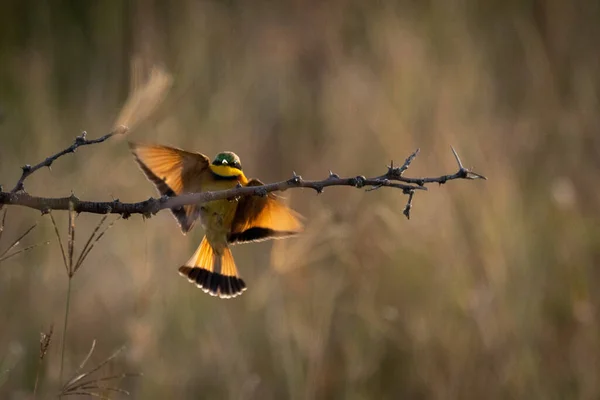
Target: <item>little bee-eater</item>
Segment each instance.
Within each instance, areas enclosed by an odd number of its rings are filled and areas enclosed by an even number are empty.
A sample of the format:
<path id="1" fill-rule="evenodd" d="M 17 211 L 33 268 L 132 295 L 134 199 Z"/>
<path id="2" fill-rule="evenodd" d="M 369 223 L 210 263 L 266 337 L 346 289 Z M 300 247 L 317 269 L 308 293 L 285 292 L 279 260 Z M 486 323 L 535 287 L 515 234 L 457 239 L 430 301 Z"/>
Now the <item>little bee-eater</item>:
<path id="1" fill-rule="evenodd" d="M 217 200 L 197 205 L 188 205 L 170 209 L 184 234 L 190 231 L 199 218 L 205 230 L 205 235 L 199 247 L 189 260 L 179 268 L 180 274 L 209 294 L 223 298 L 236 297 L 246 290 L 246 285 L 239 275 L 229 245 L 286 237 L 299 233 L 303 228 L 300 215 L 283 204 L 273 193 L 266 196 L 245 196 L 236 200 Z M 173 196 L 185 193 L 193 193 L 222 190 L 233 188 L 239 184 L 243 186 L 259 186 L 264 184 L 257 179 L 247 179 L 243 172 L 239 157 L 232 152 L 220 152 L 212 162 L 204 155 L 162 145 L 130 143 L 131 150 L 139 166 L 149 180 L 154 184 L 161 195 Z"/>

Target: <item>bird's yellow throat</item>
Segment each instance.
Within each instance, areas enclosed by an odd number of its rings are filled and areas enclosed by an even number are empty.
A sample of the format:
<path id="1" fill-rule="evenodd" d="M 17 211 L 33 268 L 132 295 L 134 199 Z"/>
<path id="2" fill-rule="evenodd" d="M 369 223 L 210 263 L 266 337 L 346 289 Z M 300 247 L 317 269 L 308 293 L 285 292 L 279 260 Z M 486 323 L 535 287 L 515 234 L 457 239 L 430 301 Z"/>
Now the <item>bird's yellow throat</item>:
<path id="1" fill-rule="evenodd" d="M 239 176 L 241 181 L 246 181 L 245 177 L 243 173 L 240 169 L 227 165 L 215 165 L 211 164 L 209 166 L 212 172 L 219 176 L 226 177 L 234 177 Z"/>

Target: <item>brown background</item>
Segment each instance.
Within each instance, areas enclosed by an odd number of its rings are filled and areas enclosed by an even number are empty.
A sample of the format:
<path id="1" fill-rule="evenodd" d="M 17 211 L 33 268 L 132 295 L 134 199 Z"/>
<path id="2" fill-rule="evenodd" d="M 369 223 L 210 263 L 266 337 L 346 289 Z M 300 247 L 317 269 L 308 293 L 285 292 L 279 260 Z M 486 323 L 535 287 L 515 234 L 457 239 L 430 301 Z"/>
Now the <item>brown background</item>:
<path id="1" fill-rule="evenodd" d="M 161 64 L 174 78 L 173 88 L 157 114 L 134 130 L 129 139 L 169 144 L 213 155 L 222 150 L 235 150 L 248 174 L 269 182 L 288 178 L 294 170 L 306 178 L 323 179 L 330 169 L 344 176 L 381 174 L 391 158 L 400 162 L 418 146 L 422 150 L 409 175 L 437 175 L 456 171 L 450 147 L 454 145 L 467 165 L 488 176 L 488 182 L 458 181 L 417 194 L 410 222 L 401 213 L 406 199 L 400 192 L 386 189 L 368 193 L 350 188 L 328 188 L 322 196 L 298 189 L 286 193 L 294 207 L 307 217 L 307 232 L 297 239 L 235 247 L 234 256 L 250 290 L 232 302 L 210 298 L 178 276 L 176 268 L 190 256 L 203 234 L 199 228 L 184 238 L 166 211 L 147 221 L 138 216 L 115 224 L 74 278 L 64 375 L 71 375 L 96 338 L 93 365 L 124 344 L 127 350 L 101 374 L 124 371 L 145 373 L 122 384 L 137 399 L 189 398 L 278 399 L 286 398 L 411 399 L 596 399 L 600 397 L 599 263 L 600 259 L 599 175 L 600 5 L 594 1 L 330 1 L 213 1 L 20 1 L 3 2 L 0 14 L 0 181 L 9 190 L 18 179 L 21 164 L 34 163 L 69 144 L 84 129 L 94 138 L 110 131 L 131 87 L 130 66 L 134 55 L 144 68 Z M 20 400 L 30 395 L 38 366 L 39 333 L 54 322 L 55 334 L 41 373 L 40 399 L 57 393 L 67 279 L 51 222 L 34 210 L 10 207 L 0 251 L 36 220 L 40 224 L 22 245 L 48 240 L 52 243 L 0 264 L 0 397 Z M 84 199 L 141 201 L 155 192 L 137 169 L 123 140 L 112 140 L 65 157 L 28 179 L 27 188 L 33 195 L 60 196 L 73 192 Z M 82 214 L 77 220 L 77 251 L 101 217 Z M 67 212 L 55 213 L 65 236 Z"/>

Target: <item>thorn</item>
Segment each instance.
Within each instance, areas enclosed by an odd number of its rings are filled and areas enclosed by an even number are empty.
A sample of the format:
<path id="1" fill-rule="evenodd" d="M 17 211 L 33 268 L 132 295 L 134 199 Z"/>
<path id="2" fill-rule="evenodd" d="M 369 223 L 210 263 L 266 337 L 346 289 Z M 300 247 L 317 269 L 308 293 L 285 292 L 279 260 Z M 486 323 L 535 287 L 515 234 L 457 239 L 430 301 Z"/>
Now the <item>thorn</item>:
<path id="1" fill-rule="evenodd" d="M 468 171 L 467 172 L 467 179 L 472 179 L 470 180 L 479 179 L 487 180 L 487 177 L 484 176 L 480 174 L 473 172 L 470 170 Z"/>
<path id="2" fill-rule="evenodd" d="M 42 216 L 48 214 L 50 214 L 51 210 L 49 207 L 43 207 L 41 210 L 41 214 Z"/>
<path id="3" fill-rule="evenodd" d="M 382 183 L 375 186 L 373 186 L 364 190 L 367 192 L 374 191 L 379 189 L 385 185 L 388 181 L 387 179 L 386 179 L 382 181 Z"/>
<path id="4" fill-rule="evenodd" d="M 335 173 L 330 170 L 329 171 L 329 178 L 331 179 L 336 178 L 334 179 L 339 179 L 339 175 Z"/>
<path id="5" fill-rule="evenodd" d="M 325 189 L 321 186 L 315 186 L 315 191 L 316 189 L 317 194 L 322 194 L 324 190 Z"/>
<path id="6" fill-rule="evenodd" d="M 459 167 L 459 170 L 465 170 L 465 168 L 463 166 L 459 156 L 458 155 L 455 149 L 451 145 L 451 149 L 455 157 L 457 163 Z"/>
<path id="7" fill-rule="evenodd" d="M 239 181 L 238 182 L 236 185 L 236 189 L 237 187 L 238 189 L 242 187 L 243 187 Z"/>
<path id="8" fill-rule="evenodd" d="M 410 211 L 412 207 L 413 206 L 409 203 L 407 203 L 403 211 L 403 213 L 406 217 L 409 221 L 410 219 Z"/>
<path id="9" fill-rule="evenodd" d="M 24 173 L 30 172 L 32 168 L 31 165 L 27 164 L 21 167 Z"/>

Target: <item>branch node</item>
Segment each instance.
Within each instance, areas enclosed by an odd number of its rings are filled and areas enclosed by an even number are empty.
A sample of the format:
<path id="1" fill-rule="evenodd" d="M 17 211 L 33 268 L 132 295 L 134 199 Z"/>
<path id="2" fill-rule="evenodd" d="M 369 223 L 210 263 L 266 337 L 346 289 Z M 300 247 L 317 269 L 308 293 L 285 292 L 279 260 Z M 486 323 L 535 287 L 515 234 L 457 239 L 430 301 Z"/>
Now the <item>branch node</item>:
<path id="1" fill-rule="evenodd" d="M 23 172 L 23 173 L 27 173 L 31 171 L 32 168 L 31 165 L 27 164 L 21 167 L 21 168 Z"/>
<path id="2" fill-rule="evenodd" d="M 298 185 L 297 184 L 301 183 L 302 179 L 303 178 L 299 175 L 294 171 L 293 170 L 293 175 L 291 179 L 287 182 Z"/>
<path id="3" fill-rule="evenodd" d="M 165 194 L 160 197 L 159 200 L 160 203 L 164 203 L 169 200 L 170 197 L 169 196 Z M 147 200 L 150 202 L 154 202 L 155 199 L 151 197 L 151 198 Z"/>
<path id="4" fill-rule="evenodd" d="M 353 178 L 353 184 L 356 188 L 360 188 L 364 187 L 366 179 L 364 176 L 358 176 L 355 178 Z"/>
<path id="5" fill-rule="evenodd" d="M 77 136 L 75 140 L 75 144 L 77 145 L 81 145 L 86 143 L 87 139 L 86 138 L 87 132 L 85 131 L 83 131 L 80 136 Z M 75 149 L 70 150 L 73 152 Z"/>
<path id="6" fill-rule="evenodd" d="M 169 196 L 165 195 L 164 195 L 159 198 L 155 199 L 151 197 L 143 203 L 145 204 L 144 209 L 139 213 L 149 212 L 153 215 L 157 214 L 163 207 L 161 207 L 161 204 L 167 203 L 170 198 Z M 149 208 L 149 211 L 145 211 L 143 210 L 148 210 Z"/>
<path id="7" fill-rule="evenodd" d="M 263 197 L 267 196 L 268 193 L 267 190 L 261 187 L 260 187 L 256 189 L 255 188 L 254 194 L 258 196 Z"/>

